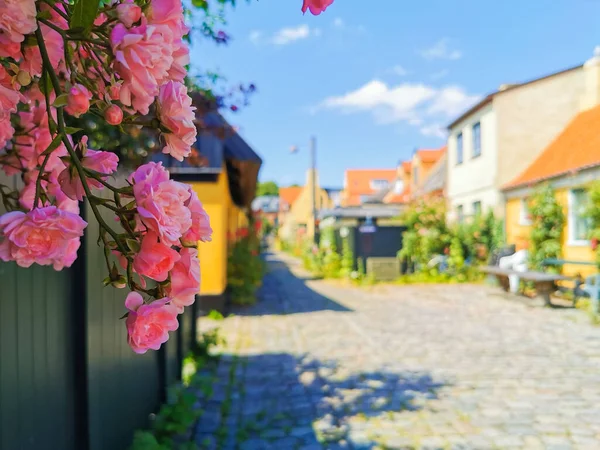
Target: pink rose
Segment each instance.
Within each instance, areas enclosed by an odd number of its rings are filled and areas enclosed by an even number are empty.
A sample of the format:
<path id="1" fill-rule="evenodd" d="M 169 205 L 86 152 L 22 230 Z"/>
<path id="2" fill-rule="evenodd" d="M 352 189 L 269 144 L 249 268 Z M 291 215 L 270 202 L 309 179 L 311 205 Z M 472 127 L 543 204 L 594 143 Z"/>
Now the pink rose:
<path id="1" fill-rule="evenodd" d="M 119 21 L 129 28 L 130 27 L 141 19 L 142 11 L 140 7 L 132 2 L 134 1 L 130 0 L 118 5 L 116 8 Z"/>
<path id="2" fill-rule="evenodd" d="M 195 116 L 194 112 L 196 108 L 192 106 L 192 100 L 187 92 L 187 88 L 182 83 L 170 81 L 161 86 L 158 98 L 158 115 L 161 122 L 171 133 L 163 133 L 167 145 L 163 149 L 163 153 L 169 154 L 179 161 L 183 161 L 183 158 L 189 156 L 191 150 L 191 146 L 196 142 L 196 127 L 194 123 Z"/>
<path id="3" fill-rule="evenodd" d="M 32 33 L 37 29 L 35 0 L 4 0 L 0 2 L 0 31 L 5 35 L 13 42 L 23 42 L 25 35 Z"/>
<path id="4" fill-rule="evenodd" d="M 13 42 L 8 35 L 0 32 L 0 57 L 7 58 L 12 58 L 18 61 L 21 59 L 21 46 L 19 42 Z"/>
<path id="5" fill-rule="evenodd" d="M 191 187 L 187 187 L 190 193 L 190 199 L 185 203 L 191 212 L 192 225 L 188 231 L 183 235 L 182 240 L 187 243 L 195 243 L 198 241 L 206 242 L 211 241 L 213 231 L 210 225 L 210 219 L 195 191 Z"/>
<path id="6" fill-rule="evenodd" d="M 190 197 L 187 185 L 168 179 L 168 173 L 160 164 L 148 163 L 139 167 L 132 175 L 134 195 L 137 203 L 137 210 L 143 224 L 150 230 L 155 232 L 166 245 L 177 245 L 184 232 L 189 230 L 192 224 L 192 212 L 184 205 Z"/>
<path id="7" fill-rule="evenodd" d="M 177 41 L 187 34 L 189 30 L 185 24 L 183 13 L 183 8 L 181 0 L 151 0 L 147 15 L 149 24 L 156 26 L 162 26 L 170 32 L 172 41 Z"/>
<path id="8" fill-rule="evenodd" d="M 92 95 L 88 89 L 84 86 L 80 84 L 75 84 L 70 90 L 67 101 L 67 105 L 65 107 L 65 111 L 69 114 L 73 116 L 78 117 L 88 111 L 90 106 L 90 100 L 92 97 Z"/>
<path id="9" fill-rule="evenodd" d="M 189 48 L 187 44 L 181 40 L 179 40 L 174 42 L 173 63 L 170 68 L 168 74 L 169 79 L 174 81 L 183 82 L 187 73 L 186 66 L 190 64 Z"/>
<path id="10" fill-rule="evenodd" d="M 332 4 L 334 0 L 303 0 L 302 12 L 305 13 L 308 8 L 313 15 L 318 15 L 326 10 L 326 8 Z"/>
<path id="11" fill-rule="evenodd" d="M 73 249 L 75 245 L 70 241 L 77 240 L 83 235 L 83 231 L 87 224 L 80 216 L 69 212 L 61 210 L 53 206 L 34 209 L 26 213 L 18 211 L 7 213 L 0 217 L 0 258 L 4 261 L 15 261 L 20 267 L 28 267 L 35 263 L 42 265 L 53 265 L 56 271 L 69 266 L 73 263 Z"/>
<path id="12" fill-rule="evenodd" d="M 118 156 L 111 152 L 91 150 L 87 149 L 88 136 L 83 136 L 80 145 L 84 150 L 83 152 L 84 156 L 81 160 L 83 167 L 105 175 L 104 179 L 116 171 L 118 166 Z M 82 200 L 85 194 L 84 188 L 78 173 L 74 166 L 68 164 L 58 177 L 58 182 L 63 192 L 70 198 L 74 200 Z M 104 187 L 100 182 L 91 178 L 87 178 L 89 188 L 103 189 Z"/>
<path id="13" fill-rule="evenodd" d="M 163 243 L 160 243 L 156 234 L 152 232 L 148 232 L 144 237 L 142 241 L 140 252 L 135 255 L 133 262 L 133 269 L 137 274 L 145 276 L 159 282 L 165 281 L 174 265 L 180 258 L 179 253 L 175 250 Z"/>
<path id="14" fill-rule="evenodd" d="M 177 308 L 173 305 L 168 304 L 169 300 L 168 298 L 157 300 L 149 304 L 145 304 L 141 295 L 136 292 L 132 292 L 126 298 L 125 305 L 129 312 L 126 321 L 126 326 L 128 334 L 128 343 L 134 352 L 141 354 L 146 353 L 148 349 L 158 350 L 162 344 L 166 342 L 169 337 L 168 333 L 177 329 L 179 324 L 177 318 Z"/>
<path id="15" fill-rule="evenodd" d="M 114 125 L 118 125 L 122 122 L 123 118 L 123 112 L 118 105 L 111 105 L 105 110 L 104 115 L 105 119 L 109 124 Z"/>
<path id="16" fill-rule="evenodd" d="M 40 27 L 44 37 L 49 57 L 53 67 L 57 69 L 64 69 L 64 41 L 62 37 L 58 32 L 43 24 Z M 20 64 L 20 68 L 28 73 L 32 76 L 41 76 L 42 72 L 42 58 L 39 48 L 36 43 L 35 45 L 29 45 L 24 47 L 23 60 Z"/>
<path id="17" fill-rule="evenodd" d="M 181 258 L 174 266 L 170 273 L 171 283 L 167 293 L 171 299 L 171 303 L 178 308 L 178 313 L 183 313 L 184 307 L 192 305 L 195 300 L 195 296 L 199 293 L 200 285 L 200 266 L 197 249 L 183 248 L 180 253 Z"/>
<path id="18" fill-rule="evenodd" d="M 167 77 L 169 69 L 173 62 L 173 43 L 168 30 L 163 27 L 158 28 L 147 24 L 143 16 L 140 25 L 128 29 L 122 24 L 116 24 L 111 33 L 111 41 L 113 52 L 115 56 L 115 68 L 123 80 L 120 95 L 121 102 L 126 106 L 133 106 L 134 109 L 142 114 L 148 114 L 150 106 L 158 94 L 159 86 Z"/>
<path id="19" fill-rule="evenodd" d="M 3 66 L 0 66 L 0 118 L 4 118 L 8 116 L 12 113 L 16 112 L 20 97 L 19 93 L 12 82 L 12 78 Z"/>

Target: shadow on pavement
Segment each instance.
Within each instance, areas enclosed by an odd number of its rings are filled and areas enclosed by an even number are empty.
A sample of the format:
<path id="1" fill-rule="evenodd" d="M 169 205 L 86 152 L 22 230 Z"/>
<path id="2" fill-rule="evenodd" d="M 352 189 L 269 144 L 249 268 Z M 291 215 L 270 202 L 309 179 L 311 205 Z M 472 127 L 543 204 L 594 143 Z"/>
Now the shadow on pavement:
<path id="1" fill-rule="evenodd" d="M 265 257 L 268 267 L 268 271 L 264 278 L 262 286 L 259 290 L 257 304 L 250 306 L 232 306 L 229 311 L 233 314 L 243 316 L 266 315 L 282 315 L 300 313 L 306 313 L 326 310 L 344 312 L 348 312 L 352 310 L 314 291 L 306 283 L 314 278 L 309 276 L 303 277 L 292 273 L 288 265 L 296 262 L 284 262 L 272 253 L 266 253 Z"/>
<path id="2" fill-rule="evenodd" d="M 196 429 L 195 440 L 201 449 L 277 450 L 360 449 L 412 449 L 417 447 L 397 431 L 397 424 L 415 414 L 431 400 L 438 398 L 438 391 L 446 384 L 434 381 L 427 373 L 406 372 L 394 373 L 383 371 L 352 373 L 337 366 L 334 362 L 321 361 L 279 353 L 239 357 L 224 354 L 218 367 L 212 391 L 207 395 L 199 394 L 204 413 Z"/>

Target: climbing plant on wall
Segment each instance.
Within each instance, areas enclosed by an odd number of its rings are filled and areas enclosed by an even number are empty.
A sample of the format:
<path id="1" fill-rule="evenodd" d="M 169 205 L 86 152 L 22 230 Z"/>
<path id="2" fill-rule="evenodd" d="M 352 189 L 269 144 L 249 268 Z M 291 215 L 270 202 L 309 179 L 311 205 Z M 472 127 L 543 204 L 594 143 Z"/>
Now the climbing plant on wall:
<path id="1" fill-rule="evenodd" d="M 562 206 L 558 202 L 554 190 L 551 186 L 546 184 L 538 188 L 529 199 L 529 210 L 532 217 L 532 223 L 530 235 L 530 246 L 529 250 L 530 254 L 529 260 L 532 267 L 538 270 L 542 270 L 542 263 L 544 259 L 551 258 L 559 258 L 561 255 L 561 238 L 565 222 L 565 217 Z"/>

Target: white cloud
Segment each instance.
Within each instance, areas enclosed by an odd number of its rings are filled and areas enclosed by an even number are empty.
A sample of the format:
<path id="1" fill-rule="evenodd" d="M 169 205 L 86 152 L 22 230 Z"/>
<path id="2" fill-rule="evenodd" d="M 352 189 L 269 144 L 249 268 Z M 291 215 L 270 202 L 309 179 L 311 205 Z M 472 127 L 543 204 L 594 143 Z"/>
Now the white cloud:
<path id="1" fill-rule="evenodd" d="M 301 40 L 307 39 L 311 37 L 316 37 L 321 36 L 322 33 L 320 29 L 316 28 L 311 28 L 307 25 L 303 24 L 296 27 L 285 27 L 275 32 L 271 35 L 266 36 L 263 32 L 256 30 L 250 33 L 249 38 L 252 43 L 256 45 L 263 44 L 270 44 L 278 46 L 282 46 Z"/>
<path id="2" fill-rule="evenodd" d="M 250 41 L 254 44 L 259 44 L 263 36 L 263 34 L 262 32 L 258 30 L 255 30 L 251 32 L 249 36 Z"/>
<path id="3" fill-rule="evenodd" d="M 445 77 L 449 74 L 449 70 L 447 69 L 443 69 L 430 75 L 430 78 L 433 80 L 438 80 Z"/>
<path id="4" fill-rule="evenodd" d="M 439 91 L 428 110 L 429 114 L 435 114 L 439 113 L 449 117 L 456 116 L 465 111 L 469 107 L 476 103 L 481 97 L 478 95 L 470 95 L 461 86 L 447 86 Z"/>
<path id="5" fill-rule="evenodd" d="M 336 17 L 333 22 L 333 26 L 337 28 L 343 28 L 345 24 L 343 20 L 339 17 Z"/>
<path id="6" fill-rule="evenodd" d="M 395 65 L 394 67 L 390 69 L 391 72 L 399 76 L 404 76 L 408 74 L 409 73 L 403 66 L 399 65 Z"/>
<path id="7" fill-rule="evenodd" d="M 424 135 L 425 136 L 429 136 L 441 138 L 445 138 L 447 137 L 447 133 L 446 131 L 441 125 L 437 124 L 430 124 L 432 125 L 427 125 L 420 128 L 420 133 Z"/>
<path id="8" fill-rule="evenodd" d="M 449 40 L 447 38 L 443 38 L 437 42 L 432 46 L 426 49 L 421 51 L 420 54 L 424 59 L 431 60 L 437 59 L 456 60 L 460 59 L 462 56 L 462 52 L 456 49 L 452 49 L 449 44 Z"/>
<path id="9" fill-rule="evenodd" d="M 431 125 L 422 126 L 425 122 L 448 120 L 458 115 L 479 100 L 480 96 L 467 93 L 464 89 L 458 86 L 449 86 L 438 88 L 422 83 L 401 83 L 395 86 L 390 86 L 379 80 L 375 79 L 355 90 L 339 96 L 328 97 L 312 110 L 315 112 L 321 109 L 337 110 L 345 114 L 367 111 L 372 113 L 376 122 L 382 124 L 401 122 L 405 122 L 412 126 L 421 126 L 422 133 L 433 136 L 440 136 L 439 125 L 437 130 Z"/>

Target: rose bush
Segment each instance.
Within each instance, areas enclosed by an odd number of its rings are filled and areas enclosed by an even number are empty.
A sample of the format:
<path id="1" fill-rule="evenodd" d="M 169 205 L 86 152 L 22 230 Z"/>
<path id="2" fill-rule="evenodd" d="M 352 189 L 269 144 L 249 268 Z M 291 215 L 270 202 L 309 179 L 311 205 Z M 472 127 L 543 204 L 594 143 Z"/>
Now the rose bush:
<path id="1" fill-rule="evenodd" d="M 120 162 L 117 155 L 100 148 L 88 148 L 88 132 L 72 126 L 85 113 L 106 125 L 139 136 L 140 128 L 147 127 L 155 130 L 162 145 L 162 151 L 180 161 L 191 154 L 196 138 L 197 115 L 185 83 L 190 60 L 186 37 L 187 31 L 182 0 L 0 0 L 0 169 L 10 176 L 19 175 L 25 184 L 19 191 L 0 183 L 0 197 L 5 213 L 0 216 L 0 259 L 28 267 L 33 264 L 50 265 L 57 270 L 73 265 L 86 224 L 80 215 L 78 201 L 86 200 L 99 226 L 108 274 L 104 284 L 131 290 L 126 300 L 128 341 L 136 353 L 158 348 L 177 327 L 177 315 L 193 303 L 200 284 L 200 270 L 196 247 L 199 241 L 210 241 L 212 232 L 208 216 L 196 193 L 187 186 L 170 179 L 169 174 L 160 164 L 146 163 L 137 168 L 125 186 L 114 186 L 110 177 L 116 173 Z M 319 15 L 333 0 L 305 0 L 302 9 Z M 118 228 L 103 219 L 103 209 L 114 214 Z M 112 195 L 100 197 L 96 192 L 101 189 L 109 190 Z M 110 260 L 112 254 L 118 258 L 119 266 Z"/>

